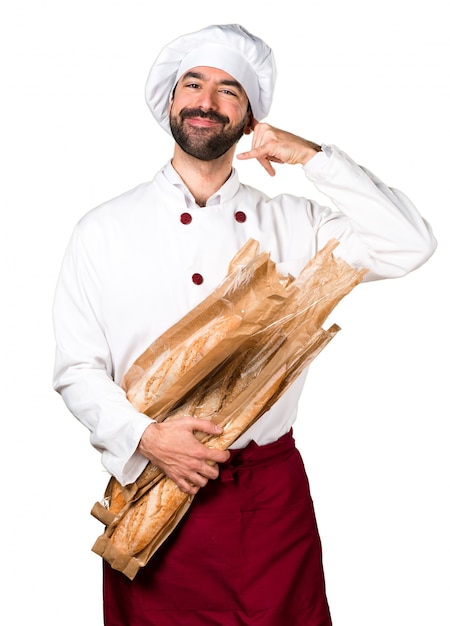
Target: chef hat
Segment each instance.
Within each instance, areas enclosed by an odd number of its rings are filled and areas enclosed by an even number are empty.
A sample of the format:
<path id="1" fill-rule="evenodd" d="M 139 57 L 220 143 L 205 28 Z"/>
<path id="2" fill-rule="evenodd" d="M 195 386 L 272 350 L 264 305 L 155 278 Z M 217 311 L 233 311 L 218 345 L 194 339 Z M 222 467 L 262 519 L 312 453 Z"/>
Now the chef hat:
<path id="1" fill-rule="evenodd" d="M 236 24 L 210 26 L 196 32 L 180 37 L 169 44 L 162 50 L 151 68 L 146 84 L 145 93 L 147 103 L 153 115 L 161 126 L 170 133 L 168 109 L 173 90 L 180 77 L 191 68 L 199 66 L 215 67 L 228 73 L 242 85 L 248 97 L 255 118 L 260 121 L 268 114 L 272 100 L 276 71 L 272 50 L 264 41 L 248 32 L 245 28 Z"/>

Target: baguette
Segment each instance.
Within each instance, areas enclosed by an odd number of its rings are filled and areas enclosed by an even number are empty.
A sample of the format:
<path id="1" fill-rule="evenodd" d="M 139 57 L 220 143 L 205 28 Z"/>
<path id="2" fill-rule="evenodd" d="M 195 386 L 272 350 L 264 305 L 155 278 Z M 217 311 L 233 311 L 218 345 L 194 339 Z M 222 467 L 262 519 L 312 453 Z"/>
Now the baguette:
<path id="1" fill-rule="evenodd" d="M 150 538 L 157 536 L 162 528 L 166 526 L 174 514 L 191 496 L 181 491 L 173 481 L 165 477 L 132 506 L 121 518 L 111 537 L 111 542 L 121 553 L 134 556 L 148 546 Z"/>
<path id="2" fill-rule="evenodd" d="M 197 439 L 211 448 L 226 449 L 269 409 L 339 330 L 335 324 L 326 332 L 320 326 L 334 307 L 363 277 L 366 272 L 354 270 L 342 260 L 336 260 L 331 252 L 339 243 L 332 239 L 306 266 L 296 279 L 278 275 L 267 258 L 255 257 L 258 247 L 251 240 L 230 266 L 237 275 L 228 277 L 227 296 L 210 297 L 163 335 L 136 361 L 125 376 L 123 387 L 133 405 L 141 411 L 162 420 L 171 420 L 185 414 L 213 421 L 224 428 L 220 436 L 196 432 Z M 123 488 L 112 478 L 107 490 L 110 504 L 107 514 L 98 504 L 95 515 L 108 526 L 92 549 L 131 579 L 169 535 L 189 508 L 193 498 L 183 492 L 155 466 L 149 463 L 136 482 Z M 246 327 L 248 311 L 254 315 Z M 205 357 L 199 371 L 195 367 Z M 247 263 L 254 267 L 249 273 Z"/>
<path id="3" fill-rule="evenodd" d="M 231 314 L 217 319 L 213 319 L 193 333 L 185 342 L 175 348 L 167 354 L 163 354 L 152 366 L 145 371 L 137 382 L 128 389 L 127 396 L 130 401 L 139 411 L 143 412 L 147 410 L 149 403 L 166 391 L 209 352 L 215 348 L 228 334 L 238 327 L 242 320 L 240 316 Z"/>

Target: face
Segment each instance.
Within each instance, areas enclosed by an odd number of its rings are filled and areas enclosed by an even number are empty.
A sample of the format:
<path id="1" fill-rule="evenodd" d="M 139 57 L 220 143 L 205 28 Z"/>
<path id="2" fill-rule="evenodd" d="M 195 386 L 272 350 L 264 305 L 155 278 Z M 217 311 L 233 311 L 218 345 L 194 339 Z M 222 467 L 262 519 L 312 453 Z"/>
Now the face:
<path id="1" fill-rule="evenodd" d="M 208 67 L 195 67 L 184 74 L 177 83 L 169 109 L 170 125 L 173 137 L 183 151 L 201 160 L 208 161 L 219 158 L 235 145 L 243 134 L 250 132 L 251 114 L 248 107 L 248 99 L 242 86 L 231 76 L 220 69 Z"/>

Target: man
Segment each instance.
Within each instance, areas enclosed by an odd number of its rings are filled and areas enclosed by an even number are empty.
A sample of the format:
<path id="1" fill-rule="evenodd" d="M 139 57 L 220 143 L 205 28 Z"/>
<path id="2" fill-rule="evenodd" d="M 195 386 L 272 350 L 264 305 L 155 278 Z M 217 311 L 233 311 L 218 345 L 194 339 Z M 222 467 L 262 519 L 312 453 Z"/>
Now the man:
<path id="1" fill-rule="evenodd" d="M 130 405 L 119 383 L 132 363 L 157 337 L 203 299 L 223 280 L 232 257 L 249 238 L 257 239 L 283 271 L 297 275 L 306 262 L 333 236 L 341 241 L 336 252 L 354 266 L 369 269 L 365 280 L 400 277 L 420 266 L 433 254 L 436 244 L 428 225 L 403 193 L 390 188 L 334 146 L 322 146 L 259 121 L 269 113 L 275 79 L 273 52 L 264 42 L 237 25 L 212 26 L 175 40 L 162 51 L 149 73 L 145 99 L 156 119 L 175 139 L 173 159 L 152 180 L 89 212 L 78 224 L 67 249 L 55 297 L 54 320 L 57 345 L 54 386 L 75 416 L 91 430 L 91 443 L 102 453 L 103 466 L 123 484 L 134 482 L 150 459 L 186 493 L 197 495 L 185 519 L 132 582 L 105 563 L 104 572 L 105 625 L 110 626 L 191 625 L 330 626 L 331 620 L 325 590 L 320 544 L 306 474 L 292 435 L 304 374 L 265 415 L 227 451 L 212 450 L 199 443 L 192 432 L 218 433 L 214 424 L 188 416 L 158 425 Z M 305 198 L 281 195 L 273 199 L 239 182 L 232 160 L 241 135 L 253 133 L 252 149 L 236 156 L 240 160 L 257 159 L 270 175 L 275 174 L 273 163 L 296 164 L 336 208 L 332 210 Z"/>

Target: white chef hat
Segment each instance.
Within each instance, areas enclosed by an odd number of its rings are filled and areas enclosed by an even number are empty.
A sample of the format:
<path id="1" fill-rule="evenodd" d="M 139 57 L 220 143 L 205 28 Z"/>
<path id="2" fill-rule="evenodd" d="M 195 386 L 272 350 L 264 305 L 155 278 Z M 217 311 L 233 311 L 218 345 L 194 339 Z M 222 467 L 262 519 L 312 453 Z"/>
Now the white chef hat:
<path id="1" fill-rule="evenodd" d="M 191 68 L 199 66 L 215 67 L 228 73 L 242 85 L 247 95 L 255 118 L 260 120 L 267 116 L 272 100 L 276 74 L 276 69 L 272 50 L 264 41 L 248 32 L 245 28 L 236 24 L 210 26 L 198 31 L 183 36 L 170 43 L 162 50 L 151 68 L 146 84 L 145 91 L 146 102 L 157 121 L 170 134 L 168 109 L 173 90 L 180 77 Z"/>

